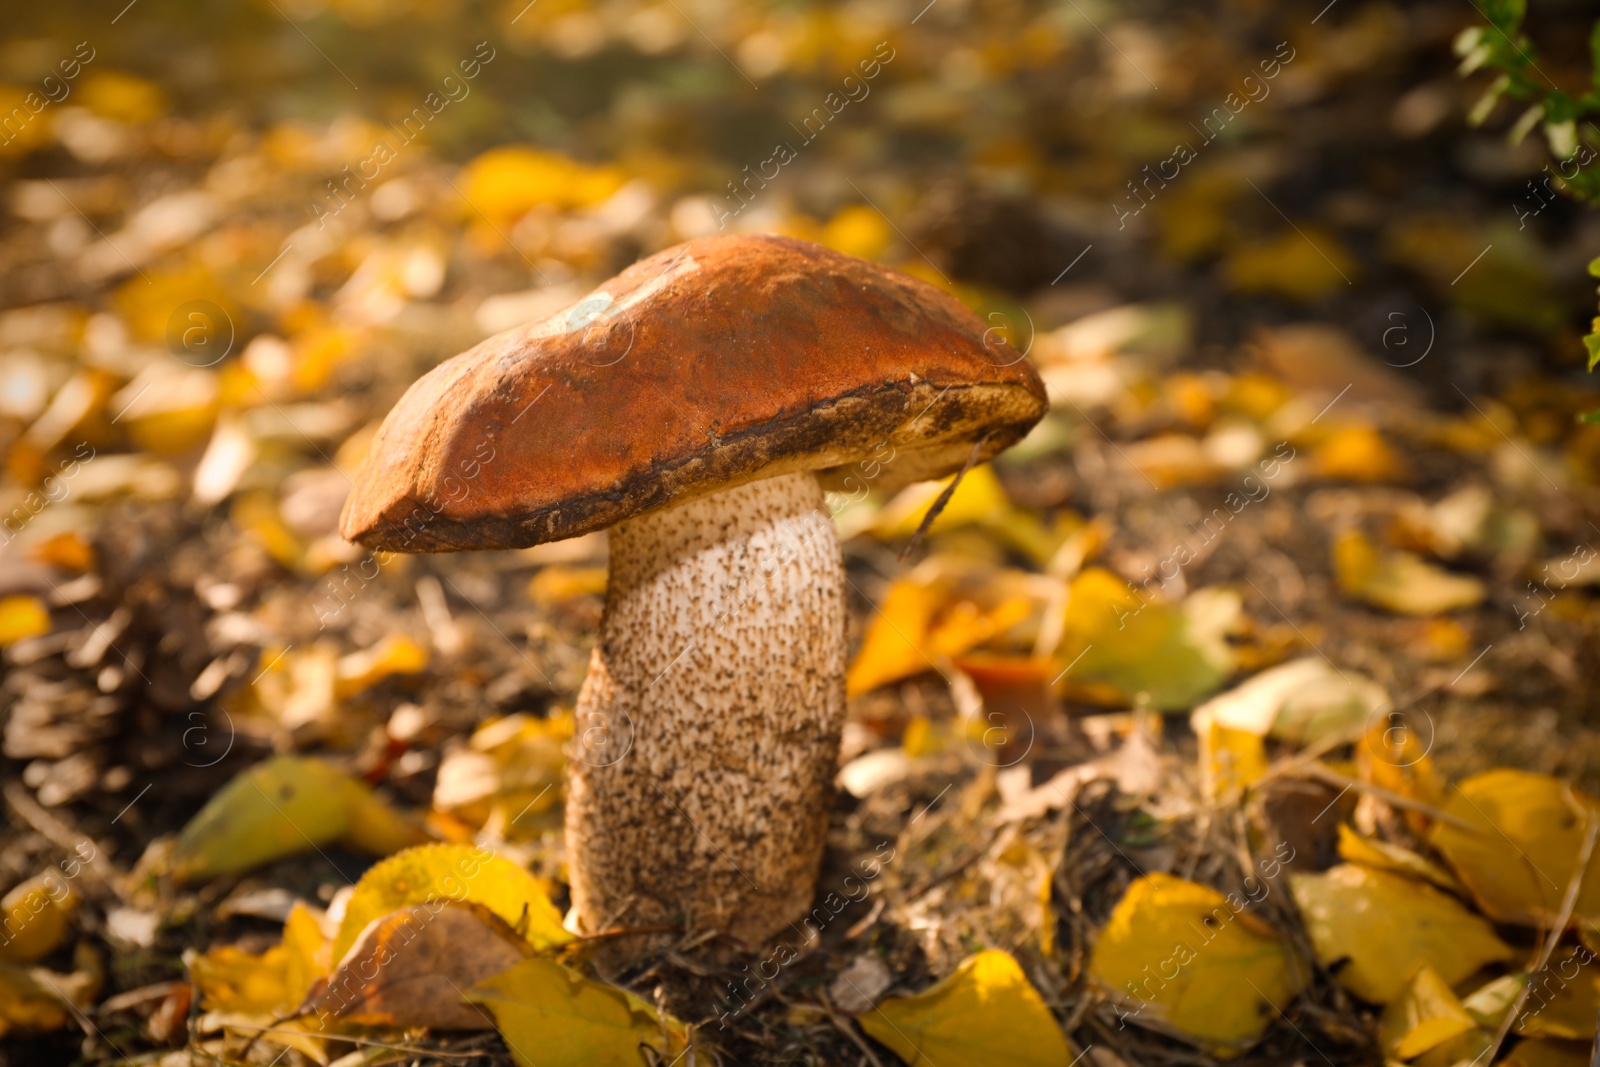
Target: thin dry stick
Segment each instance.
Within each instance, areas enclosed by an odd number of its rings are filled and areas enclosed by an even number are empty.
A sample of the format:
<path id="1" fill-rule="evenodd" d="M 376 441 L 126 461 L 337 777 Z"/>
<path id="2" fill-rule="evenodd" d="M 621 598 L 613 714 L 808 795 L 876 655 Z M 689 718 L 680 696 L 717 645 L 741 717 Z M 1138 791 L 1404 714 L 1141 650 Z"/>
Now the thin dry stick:
<path id="1" fill-rule="evenodd" d="M 1438 821 L 1446 823 L 1476 835 L 1481 835 L 1485 832 L 1481 826 L 1428 804 L 1413 799 L 1380 786 L 1347 776 L 1320 765 L 1313 764 L 1298 771 L 1302 776 L 1316 779 L 1334 785 L 1369 793 L 1394 806 L 1416 811 Z"/>
<path id="2" fill-rule="evenodd" d="M 372 1039 L 365 1039 L 345 1034 L 329 1035 L 330 1040 L 362 1046 L 370 1046 L 389 1050 L 448 1058 L 468 1059 L 480 1056 L 480 1052 L 452 1052 L 441 1049 L 434 1049 L 390 1043 Z M 271 1026 L 263 1026 L 230 1020 L 226 1025 L 226 1029 L 252 1030 L 261 1033 L 279 1033 L 300 1036 L 318 1036 L 305 1031 Z"/>
<path id="3" fill-rule="evenodd" d="M 1484 1062 L 1492 1062 L 1515 1022 L 1531 992 L 1534 978 L 1542 972 L 1565 931 L 1575 909 L 1582 883 L 1600 833 L 1600 820 L 1591 808 L 1585 818 L 1586 830 L 1574 872 L 1570 879 L 1562 902 L 1561 911 L 1546 940 L 1537 963 L 1529 972 L 1516 999 L 1500 1025 Z"/>
<path id="4" fill-rule="evenodd" d="M 951 482 L 935 500 L 925 515 L 911 539 L 899 555 L 899 560 L 903 561 L 919 547 L 931 525 L 948 504 L 958 486 L 964 477 L 976 463 L 981 452 L 982 447 L 990 434 L 986 433 L 975 441 L 971 451 L 964 465 Z"/>
<path id="5" fill-rule="evenodd" d="M 109 853 L 102 843 L 85 834 L 76 831 L 37 803 L 21 783 L 13 781 L 5 783 L 3 793 L 5 800 L 18 816 L 35 830 L 65 852 L 81 856 L 80 847 L 87 843 L 94 851 L 94 856 L 80 864 L 80 870 L 92 880 L 107 881 L 118 873 L 107 859 L 102 866 L 102 858 Z"/>
<path id="6" fill-rule="evenodd" d="M 884 1067 L 869 1045 L 854 1030 L 849 1024 L 838 1016 L 830 1000 L 824 991 L 818 990 L 819 999 L 831 1023 L 845 1036 L 860 1049 L 874 1067 Z"/>

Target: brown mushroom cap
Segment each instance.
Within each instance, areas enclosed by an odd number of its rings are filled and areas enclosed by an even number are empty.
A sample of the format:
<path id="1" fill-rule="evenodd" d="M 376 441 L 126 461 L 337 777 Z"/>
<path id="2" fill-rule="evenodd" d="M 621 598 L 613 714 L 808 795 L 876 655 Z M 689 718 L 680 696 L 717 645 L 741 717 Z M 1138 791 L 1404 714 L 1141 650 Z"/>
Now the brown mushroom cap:
<path id="1" fill-rule="evenodd" d="M 523 547 L 595 531 L 642 512 L 728 486 L 792 471 L 814 470 L 825 485 L 889 487 L 949 473 L 963 466 L 979 438 L 981 461 L 1021 438 L 1047 411 L 1043 385 L 1031 366 L 952 297 L 910 276 L 809 243 L 776 236 L 737 235 L 699 239 L 641 260 L 571 307 L 539 323 L 504 332 L 439 365 L 412 385 L 381 424 L 344 509 L 340 530 L 346 538 L 377 549 L 408 552 Z"/>

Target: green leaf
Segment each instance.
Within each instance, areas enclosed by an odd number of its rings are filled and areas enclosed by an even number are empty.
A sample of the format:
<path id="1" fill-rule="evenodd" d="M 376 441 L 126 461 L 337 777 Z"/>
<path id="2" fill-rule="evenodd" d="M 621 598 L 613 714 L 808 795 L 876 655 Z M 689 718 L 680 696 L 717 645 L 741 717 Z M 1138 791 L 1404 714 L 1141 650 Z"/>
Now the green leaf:
<path id="1" fill-rule="evenodd" d="M 1588 364 L 1588 371 L 1593 372 L 1596 366 L 1600 364 L 1600 320 L 1597 320 L 1596 326 L 1597 332 L 1586 335 L 1583 339 L 1589 355 Z M 1590 266 L 1592 273 L 1593 265 Z"/>
<path id="2" fill-rule="evenodd" d="M 1491 23 L 1503 33 L 1509 36 L 1518 30 L 1525 14 L 1526 0 L 1484 0 L 1483 11 Z"/>

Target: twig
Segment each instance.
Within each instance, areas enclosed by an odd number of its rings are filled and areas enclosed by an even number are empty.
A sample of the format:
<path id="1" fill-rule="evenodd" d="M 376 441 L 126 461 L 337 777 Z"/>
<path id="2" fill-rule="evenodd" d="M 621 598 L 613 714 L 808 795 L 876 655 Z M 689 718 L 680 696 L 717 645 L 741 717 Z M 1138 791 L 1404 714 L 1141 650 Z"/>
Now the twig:
<path id="1" fill-rule="evenodd" d="M 1485 1062 L 1492 1062 L 1519 1016 L 1522 1008 L 1531 993 L 1533 981 L 1544 969 L 1570 921 L 1577 902 L 1582 883 L 1600 833 L 1600 820 L 1591 808 L 1585 818 L 1586 831 L 1579 853 L 1576 866 L 1565 892 L 1558 920 L 1553 925 L 1542 949 L 1537 963 L 1529 972 L 1516 999 L 1499 1026 Z"/>
<path id="2" fill-rule="evenodd" d="M 882 1063 L 869 1046 L 855 1031 L 851 1026 L 839 1017 L 825 992 L 819 989 L 818 994 L 819 1000 L 832 1024 L 861 1050 L 873 1067 L 883 1067 Z"/>
<path id="3" fill-rule="evenodd" d="M 1299 769 L 1299 774 L 1334 785 L 1369 793 L 1396 807 L 1409 809 L 1476 835 L 1483 835 L 1483 827 L 1457 816 L 1453 815 L 1435 806 L 1405 796 L 1383 787 L 1341 774 L 1322 765 L 1315 764 Z"/>
<path id="4" fill-rule="evenodd" d="M 97 881 L 110 881 L 100 865 L 101 857 L 107 854 L 107 847 L 86 834 L 79 833 L 38 804 L 18 781 L 5 782 L 3 793 L 6 801 L 19 817 L 36 831 L 64 851 L 81 857 L 80 847 L 86 842 L 95 850 L 93 858 L 81 862 L 81 870 Z"/>
<path id="5" fill-rule="evenodd" d="M 450 1058 L 466 1059 L 480 1056 L 481 1052 L 454 1052 L 443 1050 L 396 1044 L 344 1034 L 332 1034 L 327 1036 L 336 1041 L 403 1052 Z M 260 1033 L 279 1033 L 313 1037 L 320 1036 L 303 1030 L 257 1025 L 234 1021 L 230 1021 L 222 1028 L 227 1029 L 254 1030 Z"/>
<path id="6" fill-rule="evenodd" d="M 986 433 L 975 442 L 965 464 L 935 500 L 924 517 L 910 540 L 899 554 L 898 559 L 903 561 L 919 547 L 932 524 L 948 504 L 956 489 L 970 469 L 974 466 L 989 435 Z"/>

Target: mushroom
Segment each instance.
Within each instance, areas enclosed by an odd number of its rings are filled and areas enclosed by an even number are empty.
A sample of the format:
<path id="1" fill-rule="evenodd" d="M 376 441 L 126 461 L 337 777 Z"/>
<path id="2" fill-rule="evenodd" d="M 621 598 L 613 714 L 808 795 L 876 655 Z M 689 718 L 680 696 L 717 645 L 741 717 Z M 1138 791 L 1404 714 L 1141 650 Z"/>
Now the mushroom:
<path id="1" fill-rule="evenodd" d="M 341 518 L 343 536 L 375 549 L 405 552 L 518 548 L 611 527 L 608 588 L 598 636 L 579 698 L 565 821 L 576 924 L 585 932 L 679 922 L 758 945 L 809 910 L 818 878 L 845 709 L 846 609 L 841 549 L 823 488 L 855 494 L 949 474 L 995 455 L 1025 434 L 1047 410 L 1042 383 L 1030 366 L 953 298 L 912 277 L 796 239 L 740 235 L 699 239 L 641 260 L 570 308 L 540 323 L 511 330 L 443 363 L 409 387 L 377 432 Z"/>

